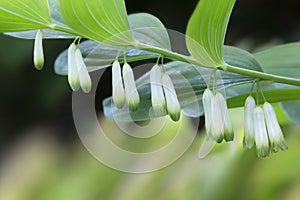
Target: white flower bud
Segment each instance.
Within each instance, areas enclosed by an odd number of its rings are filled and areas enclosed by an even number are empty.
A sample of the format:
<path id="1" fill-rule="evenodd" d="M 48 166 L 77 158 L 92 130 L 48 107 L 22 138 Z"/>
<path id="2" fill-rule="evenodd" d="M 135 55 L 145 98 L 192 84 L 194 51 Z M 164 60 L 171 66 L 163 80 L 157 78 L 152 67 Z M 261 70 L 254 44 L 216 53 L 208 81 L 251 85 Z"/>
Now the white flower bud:
<path id="1" fill-rule="evenodd" d="M 121 69 L 120 64 L 117 60 L 113 62 L 112 69 L 112 94 L 113 92 L 112 97 L 114 103 L 119 109 L 123 107 L 125 98 L 125 94 L 122 77 L 121 73 Z"/>
<path id="2" fill-rule="evenodd" d="M 150 74 L 151 93 L 151 101 L 154 112 L 156 116 L 163 116 L 165 113 L 165 109 L 166 105 L 165 102 L 165 98 L 162 85 L 162 73 L 160 67 L 157 65 L 156 65 L 151 69 Z"/>
<path id="3" fill-rule="evenodd" d="M 255 138 L 257 153 L 258 157 L 265 157 L 269 155 L 270 151 L 269 146 L 269 142 L 267 132 L 264 115 L 263 110 L 262 108 L 258 107 L 257 106 L 254 110 L 254 126 Z"/>
<path id="4" fill-rule="evenodd" d="M 68 49 L 68 80 L 69 84 L 73 91 L 78 91 L 80 89 L 80 85 L 79 81 L 78 72 L 76 64 L 76 60 L 75 55 L 76 47 L 75 43 L 72 43 Z"/>
<path id="5" fill-rule="evenodd" d="M 211 103 L 213 94 L 211 90 L 208 87 L 204 92 L 202 98 L 202 102 L 205 115 L 205 125 L 206 131 L 208 135 L 211 135 L 211 126 L 212 122 L 211 111 Z"/>
<path id="6" fill-rule="evenodd" d="M 181 109 L 177 96 L 174 86 L 170 77 L 166 74 L 164 74 L 162 78 L 162 83 L 164 90 L 165 97 L 167 109 L 168 113 L 172 120 L 177 121 L 180 119 Z"/>
<path id="7" fill-rule="evenodd" d="M 255 141 L 254 126 L 254 110 L 256 106 L 256 104 L 254 99 L 252 96 L 248 96 L 245 102 L 244 117 L 244 133 L 243 144 L 244 148 L 249 148 L 249 149 L 253 147 Z"/>
<path id="8" fill-rule="evenodd" d="M 44 59 L 43 42 L 43 35 L 42 30 L 38 30 L 35 38 L 34 49 L 34 63 L 35 67 L 37 70 L 41 70 L 43 68 L 44 64 Z"/>
<path id="9" fill-rule="evenodd" d="M 271 147 L 274 152 L 278 152 L 280 148 L 282 150 L 287 150 L 288 148 L 283 135 L 282 131 L 280 127 L 277 119 L 276 114 L 271 104 L 267 102 L 265 102 L 263 106 L 263 109 L 265 117 L 268 133 L 270 141 Z"/>
<path id="10" fill-rule="evenodd" d="M 223 113 L 224 123 L 224 137 L 225 141 L 233 141 L 234 137 L 234 132 L 231 121 L 229 114 L 229 113 L 226 101 L 224 97 L 221 93 L 217 92 L 216 97 L 219 102 L 219 103 L 221 110 L 222 115 Z"/>
<path id="11" fill-rule="evenodd" d="M 127 63 L 125 63 L 123 67 L 123 77 L 125 88 L 125 95 L 127 103 L 130 109 L 131 110 L 135 111 L 139 105 L 140 101 L 140 99 L 135 83 L 133 71 L 129 64 Z"/>
<path id="12" fill-rule="evenodd" d="M 88 71 L 83 59 L 81 52 L 79 48 L 78 47 L 75 51 L 75 59 L 78 72 L 78 74 L 80 85 L 82 89 L 85 93 L 89 93 L 91 89 L 92 85 L 91 79 L 89 75 Z"/>
<path id="13" fill-rule="evenodd" d="M 214 95 L 212 96 L 211 105 L 211 119 L 213 120 L 211 124 L 211 133 L 210 137 L 214 140 L 219 143 L 221 143 L 224 138 L 224 125 L 225 121 L 224 114 L 224 110 L 221 105 L 219 100 L 220 96 L 218 95 Z"/>

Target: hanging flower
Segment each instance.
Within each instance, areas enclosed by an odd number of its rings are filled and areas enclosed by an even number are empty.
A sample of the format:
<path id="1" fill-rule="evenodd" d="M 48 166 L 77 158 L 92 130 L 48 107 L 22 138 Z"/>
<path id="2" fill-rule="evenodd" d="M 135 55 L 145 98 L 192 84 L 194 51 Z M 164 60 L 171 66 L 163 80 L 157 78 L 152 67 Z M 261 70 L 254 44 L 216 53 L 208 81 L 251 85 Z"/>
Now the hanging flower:
<path id="1" fill-rule="evenodd" d="M 80 85 L 79 80 L 77 67 L 75 57 L 76 46 L 75 43 L 72 43 L 68 49 L 68 80 L 69 84 L 73 91 L 78 91 L 80 89 Z"/>
<path id="2" fill-rule="evenodd" d="M 139 93 L 138 92 L 136 87 L 135 82 L 133 71 L 129 64 L 127 63 L 125 63 L 123 67 L 123 77 L 125 88 L 125 95 L 127 103 L 130 109 L 130 110 L 135 111 L 139 105 L 140 101 Z"/>
<path id="3" fill-rule="evenodd" d="M 257 106 L 254 110 L 254 126 L 255 140 L 257 152 L 258 157 L 265 157 L 269 155 L 270 151 L 268 136 L 265 122 L 265 118 L 264 113 L 262 108 L 258 107 Z"/>
<path id="4" fill-rule="evenodd" d="M 245 102 L 244 115 L 244 133 L 243 144 L 244 148 L 249 148 L 250 150 L 253 146 L 255 141 L 254 126 L 253 122 L 254 120 L 254 110 L 256 106 L 254 98 L 252 96 L 248 96 Z"/>
<path id="5" fill-rule="evenodd" d="M 278 122 L 275 111 L 274 110 L 271 104 L 267 102 L 265 102 L 263 106 L 263 109 L 265 117 L 267 128 L 269 138 L 271 147 L 274 152 L 278 152 L 280 148 L 282 150 L 287 150 L 288 148 L 281 129 Z"/>
<path id="6" fill-rule="evenodd" d="M 150 77 L 151 93 L 151 99 L 152 107 L 156 116 L 163 116 L 165 113 L 166 104 L 165 102 L 165 98 L 162 85 L 162 73 L 160 68 L 157 64 L 151 69 L 150 73 Z"/>
<path id="7" fill-rule="evenodd" d="M 164 91 L 166 103 L 166 105 L 168 113 L 172 120 L 177 121 L 180 119 L 181 109 L 177 96 L 174 86 L 170 77 L 166 74 L 165 73 L 162 77 L 162 83 Z"/>
<path id="8" fill-rule="evenodd" d="M 89 93 L 91 89 L 92 85 L 91 79 L 89 75 L 88 71 L 83 59 L 81 52 L 79 48 L 78 47 L 75 51 L 75 60 L 78 72 L 79 82 L 82 89 L 85 93 Z"/>
<path id="9" fill-rule="evenodd" d="M 233 141 L 234 137 L 234 132 L 231 121 L 229 114 L 229 113 L 226 101 L 223 95 L 219 92 L 217 92 L 216 96 L 219 103 L 219 105 L 221 109 L 221 114 L 223 115 L 224 125 L 224 137 L 225 141 Z"/>
<path id="10" fill-rule="evenodd" d="M 205 128 L 208 135 L 211 136 L 212 113 L 211 104 L 213 94 L 211 90 L 208 87 L 204 92 L 202 98 L 203 107 L 205 115 Z"/>
<path id="11" fill-rule="evenodd" d="M 42 30 L 38 30 L 35 38 L 34 49 L 34 64 L 36 69 L 41 71 L 44 65 L 44 59 L 43 42 L 43 34 Z"/>
<path id="12" fill-rule="evenodd" d="M 211 124 L 211 138 L 216 141 L 216 142 L 221 143 L 224 138 L 224 116 L 223 111 L 218 98 L 220 98 L 219 95 L 212 95 L 211 104 L 211 120 L 212 120 L 210 124 Z"/>
<path id="13" fill-rule="evenodd" d="M 234 133 L 233 129 L 228 110 L 226 101 L 224 97 L 220 92 L 216 92 L 216 94 L 212 94 L 214 93 L 208 88 L 204 91 L 202 99 L 205 116 L 205 125 L 208 137 L 217 142 L 220 143 L 225 139 L 225 141 L 232 141 L 234 138 Z"/>
<path id="14" fill-rule="evenodd" d="M 120 64 L 117 60 L 113 62 L 112 69 L 112 87 L 113 91 L 112 98 L 114 103 L 119 109 L 123 107 L 125 98 L 125 94 L 122 77 L 121 73 L 121 69 Z"/>

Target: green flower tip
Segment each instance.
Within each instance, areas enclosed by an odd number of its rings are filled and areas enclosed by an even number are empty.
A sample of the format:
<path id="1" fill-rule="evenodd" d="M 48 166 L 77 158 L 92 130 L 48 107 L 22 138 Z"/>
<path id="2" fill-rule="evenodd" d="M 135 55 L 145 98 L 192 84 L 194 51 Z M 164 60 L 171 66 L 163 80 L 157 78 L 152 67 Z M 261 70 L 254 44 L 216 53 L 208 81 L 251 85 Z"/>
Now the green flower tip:
<path id="1" fill-rule="evenodd" d="M 126 100 L 130 110 L 135 111 L 136 111 L 140 103 L 140 99 L 139 94 L 136 87 L 133 71 L 129 64 L 127 63 L 125 63 L 123 67 L 123 77 L 125 88 L 125 98 Z"/>
<path id="2" fill-rule="evenodd" d="M 123 107 L 125 99 L 125 93 L 122 79 L 120 63 L 117 60 L 113 62 L 112 69 L 112 86 L 113 92 L 112 96 L 113 102 L 117 107 L 117 108 L 121 109 Z"/>
<path id="3" fill-rule="evenodd" d="M 34 49 L 34 64 L 36 69 L 38 70 L 42 70 L 44 66 L 44 59 L 43 42 L 43 34 L 42 30 L 38 30 L 35 38 Z"/>
<path id="4" fill-rule="evenodd" d="M 264 158 L 269 156 L 270 154 L 270 150 L 269 146 L 258 146 L 257 149 L 257 156 L 260 158 Z"/>
<path id="5" fill-rule="evenodd" d="M 166 103 L 167 110 L 171 119 L 174 121 L 178 121 L 180 118 L 181 113 L 181 109 L 177 96 L 174 86 L 170 77 L 166 74 L 165 73 L 162 77 L 162 83 L 164 91 Z"/>

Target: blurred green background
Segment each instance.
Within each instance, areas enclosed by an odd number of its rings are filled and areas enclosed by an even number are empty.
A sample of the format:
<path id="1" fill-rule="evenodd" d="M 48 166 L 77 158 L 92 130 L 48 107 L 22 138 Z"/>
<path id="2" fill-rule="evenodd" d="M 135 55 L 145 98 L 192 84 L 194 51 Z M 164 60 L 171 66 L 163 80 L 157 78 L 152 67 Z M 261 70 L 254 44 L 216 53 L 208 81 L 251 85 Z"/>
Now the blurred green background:
<path id="1" fill-rule="evenodd" d="M 58 76 L 54 73 L 53 63 L 57 55 L 69 45 L 70 41 L 53 40 L 45 42 L 46 65 L 43 71 L 39 72 L 34 69 L 32 59 L 32 53 L 33 41 L 25 41 L 0 35 L 0 93 L 0 200 L 42 200 L 46 199 L 65 200 L 85 200 L 120 199 L 124 200 L 141 199 L 242 199 L 299 199 L 300 193 L 300 136 L 299 126 L 283 119 L 283 127 L 289 147 L 288 151 L 279 153 L 265 159 L 257 159 L 255 151 L 247 151 L 242 149 L 241 139 L 237 139 L 236 143 L 220 145 L 204 160 L 199 160 L 197 156 L 203 134 L 203 127 L 199 126 L 199 135 L 184 156 L 171 166 L 157 172 L 140 175 L 125 174 L 111 169 L 103 165 L 94 159 L 82 145 L 76 132 L 72 117 L 71 94 L 66 78 Z M 299 10 L 300 2 L 293 0 L 276 2 L 269 0 L 261 0 L 243 1 L 239 0 L 236 5 L 230 24 L 226 43 L 237 45 L 250 51 L 265 46 L 300 40 L 300 15 Z M 157 16 L 163 21 L 168 28 L 183 32 L 198 0 L 187 0 L 183 1 L 171 0 L 160 1 L 156 0 L 127 0 L 128 13 L 141 12 L 148 12 Z M 242 137 L 242 110 L 236 109 L 230 112 L 233 119 L 237 137 Z M 108 90 L 98 95 L 96 101 L 100 103 L 102 98 L 110 94 L 108 84 L 101 91 Z M 103 118 L 99 119 L 108 126 L 114 126 Z M 281 114 L 281 119 L 286 118 Z"/>

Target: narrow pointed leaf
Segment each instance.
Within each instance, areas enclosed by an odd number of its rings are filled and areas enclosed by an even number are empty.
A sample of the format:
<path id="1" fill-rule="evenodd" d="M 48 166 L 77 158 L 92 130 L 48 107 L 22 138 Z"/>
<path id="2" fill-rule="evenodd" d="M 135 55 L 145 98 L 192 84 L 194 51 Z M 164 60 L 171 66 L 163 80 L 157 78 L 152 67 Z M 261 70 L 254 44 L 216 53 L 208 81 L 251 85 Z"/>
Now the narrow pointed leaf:
<path id="1" fill-rule="evenodd" d="M 235 0 L 201 0 L 195 10 L 188 24 L 186 35 L 187 46 L 192 56 L 197 60 L 203 65 L 212 67 L 224 65 L 223 54 L 223 48 L 225 36 L 229 20 L 233 7 L 235 3 Z"/>

